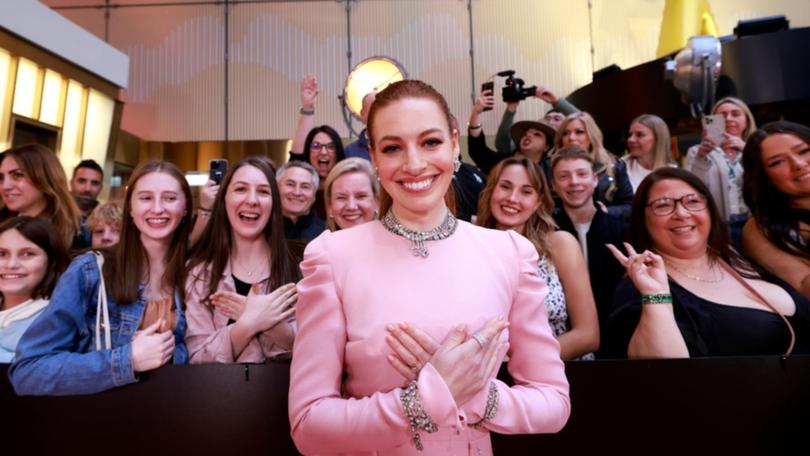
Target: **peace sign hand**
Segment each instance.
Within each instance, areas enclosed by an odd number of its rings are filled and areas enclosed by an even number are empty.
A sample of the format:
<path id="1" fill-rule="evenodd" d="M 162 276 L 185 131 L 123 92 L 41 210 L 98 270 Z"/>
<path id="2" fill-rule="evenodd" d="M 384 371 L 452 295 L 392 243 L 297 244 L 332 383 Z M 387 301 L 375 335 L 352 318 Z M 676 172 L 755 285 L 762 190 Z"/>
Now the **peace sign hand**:
<path id="1" fill-rule="evenodd" d="M 651 294 L 670 293 L 668 278 L 663 259 L 660 255 L 655 254 L 648 250 L 646 250 L 639 255 L 630 244 L 625 242 L 624 245 L 628 253 L 627 257 L 617 248 L 610 244 L 605 244 L 620 264 L 626 268 L 628 275 L 638 290 L 642 294 Z"/>

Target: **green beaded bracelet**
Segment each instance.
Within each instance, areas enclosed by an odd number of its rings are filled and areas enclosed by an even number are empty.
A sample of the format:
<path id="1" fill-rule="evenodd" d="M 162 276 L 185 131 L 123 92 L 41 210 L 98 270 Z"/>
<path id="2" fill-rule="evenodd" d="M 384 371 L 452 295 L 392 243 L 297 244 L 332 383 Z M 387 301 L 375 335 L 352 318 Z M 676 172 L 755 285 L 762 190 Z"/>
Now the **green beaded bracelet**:
<path id="1" fill-rule="evenodd" d="M 641 304 L 672 304 L 673 301 L 671 293 L 657 293 L 655 294 L 643 294 L 641 297 Z"/>

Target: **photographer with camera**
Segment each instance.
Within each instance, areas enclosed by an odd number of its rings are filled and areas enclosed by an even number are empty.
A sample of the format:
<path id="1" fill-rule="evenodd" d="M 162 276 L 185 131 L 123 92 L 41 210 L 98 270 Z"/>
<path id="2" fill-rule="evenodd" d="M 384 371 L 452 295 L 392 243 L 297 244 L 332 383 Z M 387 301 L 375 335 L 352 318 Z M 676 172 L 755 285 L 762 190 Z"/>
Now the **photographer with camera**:
<path id="1" fill-rule="evenodd" d="M 478 96 L 471 112 L 468 124 L 468 144 L 470 156 L 479 168 L 487 174 L 502 160 L 515 155 L 523 156 L 540 165 L 548 177 L 548 152 L 552 145 L 556 129 L 544 121 L 521 121 L 512 126 L 510 134 L 518 146 L 517 150 L 504 153 L 497 152 L 489 148 L 486 143 L 481 124 L 478 118 L 481 113 L 492 108 L 494 104 L 494 97 L 491 89 L 485 88 Z"/>
<path id="2" fill-rule="evenodd" d="M 538 98 L 552 105 L 552 109 L 547 111 L 543 119 L 556 130 L 567 115 L 578 112 L 580 110 L 564 98 L 558 97 L 548 88 L 540 85 L 523 88 L 524 83 L 522 79 L 513 77 L 515 73 L 512 69 L 498 73 L 498 76 L 506 76 L 503 98 L 506 104 L 506 109 L 504 113 L 495 138 L 495 145 L 498 153 L 511 153 L 517 149 L 517 144 L 512 137 L 511 131 L 519 103 L 530 96 Z"/>

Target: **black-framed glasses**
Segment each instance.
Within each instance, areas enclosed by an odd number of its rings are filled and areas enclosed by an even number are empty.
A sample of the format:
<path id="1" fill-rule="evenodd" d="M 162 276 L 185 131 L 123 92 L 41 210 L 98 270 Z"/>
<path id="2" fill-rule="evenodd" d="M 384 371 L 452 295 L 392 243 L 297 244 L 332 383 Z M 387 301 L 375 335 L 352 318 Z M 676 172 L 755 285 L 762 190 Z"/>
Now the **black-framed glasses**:
<path id="1" fill-rule="evenodd" d="M 665 197 L 657 199 L 647 204 L 647 207 L 649 207 L 654 215 L 659 216 L 664 216 L 672 214 L 675 210 L 678 203 L 680 203 L 688 212 L 697 212 L 706 209 L 707 205 L 707 201 L 706 197 L 698 193 L 691 193 L 676 199 L 674 198 Z"/>
<path id="2" fill-rule="evenodd" d="M 325 147 L 329 152 L 335 152 L 337 148 L 336 144 L 334 142 L 324 143 L 324 144 L 317 142 L 312 142 L 310 145 L 310 149 L 313 151 L 319 151 L 323 148 Z"/>

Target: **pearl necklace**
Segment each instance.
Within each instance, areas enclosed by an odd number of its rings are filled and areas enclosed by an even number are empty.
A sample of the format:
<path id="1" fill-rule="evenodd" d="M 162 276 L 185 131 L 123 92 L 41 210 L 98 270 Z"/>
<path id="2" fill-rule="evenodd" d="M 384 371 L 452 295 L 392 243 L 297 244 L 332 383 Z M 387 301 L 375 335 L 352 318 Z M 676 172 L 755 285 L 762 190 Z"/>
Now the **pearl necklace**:
<path id="1" fill-rule="evenodd" d="M 719 278 L 706 279 L 700 277 L 694 276 L 679 268 L 675 265 L 669 261 L 665 261 L 666 265 L 667 265 L 684 276 L 692 280 L 707 283 L 717 283 L 721 282 L 724 278 L 724 274 L 721 268 L 719 271 Z"/>
<path id="2" fill-rule="evenodd" d="M 411 250 L 414 256 L 428 257 L 429 253 L 424 241 L 445 239 L 453 234 L 457 226 L 457 220 L 449 210 L 448 210 L 445 218 L 441 224 L 432 229 L 424 231 L 418 231 L 408 228 L 401 223 L 394 214 L 392 210 L 389 210 L 381 221 L 384 227 L 389 231 L 395 234 L 406 238 L 411 241 Z"/>

